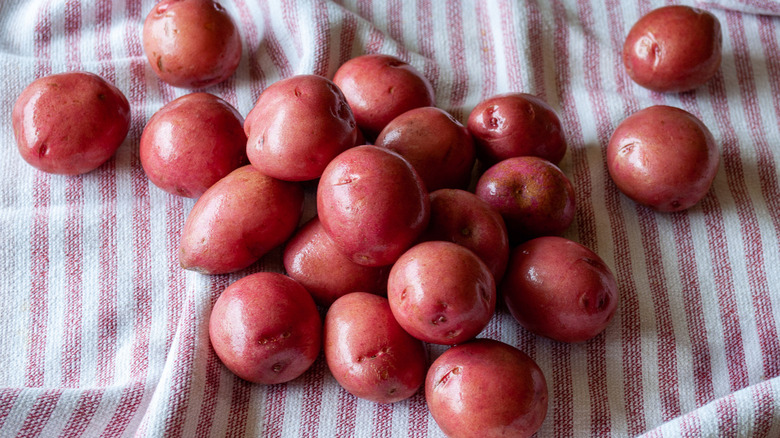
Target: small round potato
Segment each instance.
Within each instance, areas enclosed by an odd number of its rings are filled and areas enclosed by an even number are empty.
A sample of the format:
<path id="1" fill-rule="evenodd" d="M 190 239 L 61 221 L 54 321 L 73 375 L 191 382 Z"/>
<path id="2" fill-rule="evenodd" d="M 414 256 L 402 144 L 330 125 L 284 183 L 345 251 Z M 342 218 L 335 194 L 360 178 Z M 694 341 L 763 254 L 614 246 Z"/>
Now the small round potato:
<path id="1" fill-rule="evenodd" d="M 244 133 L 242 117 L 235 108 L 217 96 L 207 93 L 191 93 L 178 98 L 164 106 L 152 116 L 145 127 L 140 140 L 140 157 L 141 163 L 150 181 L 163 190 L 176 195 L 195 198 L 203 194 L 208 188 L 235 169 L 246 164 L 246 137 Z"/>
<path id="2" fill-rule="evenodd" d="M 410 110 L 393 119 L 381 132 L 376 140 L 375 145 L 388 148 L 400 154 L 412 164 L 425 183 L 426 189 L 430 192 L 443 188 L 466 189 L 469 184 L 476 158 L 474 144 L 472 137 L 466 128 L 445 111 L 434 107 L 423 107 Z"/>
<path id="3" fill-rule="evenodd" d="M 209 322 L 209 337 L 216 354 L 228 369 L 242 379 L 259 384 L 277 384 L 295 379 L 308 370 L 320 353 L 322 344 L 322 321 L 314 301 L 303 287 L 290 278 L 279 273 L 261 272 L 244 277 L 228 286 L 221 294 L 213 307 Z"/>
<path id="4" fill-rule="evenodd" d="M 422 342 L 406 333 L 394 318 L 386 298 L 363 292 L 354 292 L 345 295 L 335 301 L 326 314 L 324 328 L 324 353 L 329 370 L 342 387 L 355 396 L 378 403 L 392 403 L 409 398 L 424 384 L 427 368 L 427 353 Z"/>
<path id="5" fill-rule="evenodd" d="M 673 5 L 658 8 L 641 17 L 630 30 L 623 47 L 623 63 L 630 77 L 641 86 L 657 92 L 680 92 L 694 89 L 709 81 L 717 72 L 721 64 L 722 36 L 719 20 L 710 12 L 684 5 Z"/>
<path id="6" fill-rule="evenodd" d="M 341 252 L 324 229 L 318 217 L 314 217 L 296 232 L 286 245 L 283 256 L 283 262 L 287 274 L 305 287 L 319 305 L 327 308 L 338 298 L 348 293 L 359 291 L 382 295 L 386 294 L 386 284 L 389 267 L 370 267 L 357 264 Z"/>
<path id="7" fill-rule="evenodd" d="M 622 121 L 611 136 L 607 149 L 607 166 L 609 173 L 619 190 L 634 201 L 662 212 L 670 212 L 688 209 L 700 201 L 709 191 L 718 169 L 720 160 L 718 148 L 710 131 L 698 118 L 680 108 L 658 105 L 638 111 Z"/>
<path id="8" fill-rule="evenodd" d="M 143 28 L 143 47 L 152 70 L 164 81 L 176 87 L 189 88 L 204 88 L 222 82 L 234 73 L 240 62 L 242 51 L 241 37 L 234 21 L 221 4 L 211 0 L 163 0 L 156 4 L 146 17 Z"/>
<path id="9" fill-rule="evenodd" d="M 505 221 L 511 243 L 519 243 L 532 238 L 545 235 L 557 235 L 563 233 L 572 222 L 576 211 L 574 190 L 570 181 L 560 169 L 549 161 L 534 156 L 524 156 L 506 159 L 492 166 L 478 179 L 475 193 L 499 212 Z"/>
<path id="10" fill-rule="evenodd" d="M 534 95 L 523 93 L 507 93 L 494 96 L 480 102 L 470 113 L 467 125 L 476 142 L 478 157 L 484 162 L 490 165 L 506 159 L 518 156 L 536 156 L 547 160 L 557 165 L 563 158 L 567 149 L 561 122 L 555 110 L 544 100 Z"/>
<path id="11" fill-rule="evenodd" d="M 263 174 L 251 165 L 246 165 L 235 170 L 208 189 L 196 202 L 183 226 L 179 255 L 181 267 L 206 274 L 222 274 L 244 269 L 258 260 L 269 251 L 285 242 L 296 229 L 302 213 L 304 194 L 302 187 L 297 183 L 282 181 Z"/>
<path id="12" fill-rule="evenodd" d="M 385 148 L 368 145 L 363 145 L 348 150 L 339 155 L 327 166 L 319 182 L 317 192 L 317 208 L 322 225 L 343 253 L 356 263 L 367 266 L 383 266 L 392 264 L 407 249 L 412 245 L 428 224 L 430 212 L 429 197 L 422 181 L 414 169 L 403 157 Z"/>
<path id="13" fill-rule="evenodd" d="M 426 342 L 444 345 L 459 344 L 475 337 L 485 328 L 495 311 L 496 299 L 496 285 L 490 270 L 472 251 L 455 243 L 443 241 L 422 242 L 405 252 L 393 266 L 388 279 L 388 299 L 395 318 L 409 334 Z"/>
<path id="14" fill-rule="evenodd" d="M 16 100 L 12 114 L 12 124 L 19 152 L 24 160 L 37 169 L 50 173 L 75 175 L 90 172 L 111 158 L 127 136 L 130 123 L 130 105 L 120 90 L 97 75 L 86 72 L 69 72 L 42 77 L 29 84 Z"/>
<path id="15" fill-rule="evenodd" d="M 431 215 L 429 225 L 420 240 L 431 241 L 440 240 L 453 242 L 472 250 L 489 268 L 498 284 L 504 275 L 510 251 L 506 227 L 503 219 L 499 213 L 486 202 L 471 192 L 457 189 L 441 189 L 430 193 Z"/>
<path id="16" fill-rule="evenodd" d="M 248 137 L 247 154 L 251 163 L 265 174 L 280 179 L 290 181 L 304 181 L 318 178 L 332 159 L 345 150 L 355 145 L 357 134 L 356 124 L 351 110 L 343 94 L 329 79 L 315 75 L 297 75 L 274 83 L 264 90 L 246 119 L 245 128 Z"/>
<path id="17" fill-rule="evenodd" d="M 541 427 L 547 414 L 548 406 L 548 389 L 544 374 L 534 360 L 513 346 L 491 339 L 477 339 L 448 349 L 432 363 L 426 378 L 425 394 L 430 413 L 443 432 L 450 438 L 467 438 L 530 437 Z"/>
<path id="18" fill-rule="evenodd" d="M 412 66 L 394 56 L 379 54 L 368 54 L 353 58 L 339 67 L 332 79 L 343 92 L 354 114 L 357 123 L 369 140 L 375 139 L 385 126 L 396 117 L 411 109 L 434 105 L 434 91 L 428 79 Z"/>
<path id="19" fill-rule="evenodd" d="M 618 305 L 618 293 L 615 279 L 609 268 L 597 254 L 579 243 L 558 236 L 547 236 L 533 239 L 513 249 L 506 275 L 500 287 L 501 293 L 510 312 L 521 325 L 533 333 L 562 342 L 572 343 L 583 342 L 594 337 L 603 331 L 612 319 Z"/>

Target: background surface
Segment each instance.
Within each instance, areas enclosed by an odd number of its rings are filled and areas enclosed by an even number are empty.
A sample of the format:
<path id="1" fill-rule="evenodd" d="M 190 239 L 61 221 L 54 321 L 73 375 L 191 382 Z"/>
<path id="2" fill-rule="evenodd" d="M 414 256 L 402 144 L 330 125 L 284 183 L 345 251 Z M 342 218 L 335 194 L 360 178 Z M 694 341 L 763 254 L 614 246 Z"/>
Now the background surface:
<path id="1" fill-rule="evenodd" d="M 613 269 L 619 284 L 621 307 L 606 332 L 586 344 L 566 345 L 530 335 L 501 310 L 481 335 L 515 345 L 536 359 L 547 377 L 550 394 L 549 414 L 537 436 L 780 436 L 780 188 L 780 6 L 772 0 L 721 0 L 690 4 L 707 8 L 720 19 L 724 35 L 722 68 L 714 80 L 692 93 L 660 95 L 633 85 L 622 68 L 620 52 L 627 30 L 643 14 L 666 3 L 655 0 L 340 1 L 222 0 L 239 25 L 244 44 L 243 59 L 233 79 L 207 90 L 231 102 L 245 117 L 266 85 L 295 74 L 314 73 L 331 77 L 340 64 L 359 54 L 380 52 L 399 56 L 421 70 L 434 84 L 437 105 L 463 121 L 479 101 L 500 92 L 521 91 L 540 95 L 560 113 L 570 149 L 560 166 L 575 185 L 579 213 L 566 236 L 594 249 Z M 282 269 L 279 249 L 248 270 L 228 276 L 206 276 L 179 269 L 177 255 L 180 229 L 194 201 L 169 195 L 149 183 L 139 163 L 138 142 L 147 119 L 164 104 L 189 91 L 164 85 L 154 76 L 142 52 L 141 29 L 153 0 L 2 0 L 0 8 L 0 296 L 0 436 L 296 436 L 317 437 L 348 436 L 441 437 L 421 394 L 391 406 L 358 400 L 338 388 L 321 357 L 305 375 L 287 385 L 255 386 L 233 377 L 217 360 L 207 341 L 207 320 L 214 300 L 227 285 L 250 272 Z M 93 71 L 120 87 L 132 104 L 132 127 L 114 159 L 87 175 L 72 177 L 48 175 L 29 167 L 18 155 L 11 127 L 11 107 L 24 87 L 39 76 L 73 70 Z M 604 150 L 613 129 L 627 115 L 652 104 L 676 105 L 698 116 L 711 129 L 721 149 L 722 162 L 710 194 L 686 213 L 658 214 L 621 196 L 609 179 L 604 162 Z M 309 189 L 305 215 L 314 215 L 314 199 Z"/>

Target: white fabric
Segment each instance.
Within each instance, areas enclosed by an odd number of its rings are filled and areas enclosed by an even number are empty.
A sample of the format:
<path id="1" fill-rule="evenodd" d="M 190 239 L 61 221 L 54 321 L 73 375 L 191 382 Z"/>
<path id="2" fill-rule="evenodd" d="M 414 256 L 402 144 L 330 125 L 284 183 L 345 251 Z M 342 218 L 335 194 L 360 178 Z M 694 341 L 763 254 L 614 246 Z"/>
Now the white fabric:
<path id="1" fill-rule="evenodd" d="M 620 49 L 632 22 L 664 1 L 578 0 L 484 0 L 409 1 L 223 0 L 241 29 L 245 52 L 235 77 L 207 90 L 224 98 L 246 115 L 265 86 L 292 74 L 315 73 L 331 77 L 341 63 L 363 53 L 388 53 L 410 62 L 433 82 L 437 104 L 463 122 L 478 101 L 500 92 L 521 91 L 540 95 L 560 113 L 570 149 L 560 166 L 576 186 L 578 217 L 565 235 L 594 249 L 614 271 L 620 287 L 621 305 L 606 333 L 585 344 L 567 345 L 532 336 L 501 309 L 482 334 L 522 348 L 537 361 L 548 379 L 551 405 L 538 437 L 622 436 L 780 436 L 780 190 L 778 184 L 780 153 L 780 16 L 773 0 L 713 0 L 696 4 L 711 10 L 723 24 L 723 67 L 714 80 L 692 93 L 660 95 L 633 85 L 621 66 Z M 303 377 L 282 386 L 252 385 L 233 376 L 219 362 L 207 342 L 208 317 L 214 301 L 225 286 L 251 272 L 282 269 L 279 248 L 248 270 L 231 275 L 207 276 L 181 270 L 176 259 L 180 229 L 194 201 L 167 194 L 147 181 L 137 155 L 144 122 L 163 104 L 190 91 L 161 84 L 147 64 L 141 48 L 141 25 L 154 0 L 4 0 L 0 5 L 0 138 L 4 151 L 0 176 L 0 436 L 319 436 L 442 437 L 420 394 L 391 406 L 356 399 L 339 388 L 321 357 Z M 95 171 L 77 178 L 43 174 L 25 163 L 17 153 L 11 125 L 11 107 L 24 86 L 42 75 L 75 70 L 93 71 L 119 86 L 132 104 L 132 128 L 114 159 Z M 609 179 L 603 158 L 611 131 L 630 113 L 653 104 L 675 105 L 696 114 L 711 130 L 721 148 L 722 163 L 709 196 L 685 213 L 663 214 L 638 206 L 620 194 Z M 313 190 L 308 187 L 306 216 L 315 214 Z M 444 347 L 430 347 L 432 358 Z"/>

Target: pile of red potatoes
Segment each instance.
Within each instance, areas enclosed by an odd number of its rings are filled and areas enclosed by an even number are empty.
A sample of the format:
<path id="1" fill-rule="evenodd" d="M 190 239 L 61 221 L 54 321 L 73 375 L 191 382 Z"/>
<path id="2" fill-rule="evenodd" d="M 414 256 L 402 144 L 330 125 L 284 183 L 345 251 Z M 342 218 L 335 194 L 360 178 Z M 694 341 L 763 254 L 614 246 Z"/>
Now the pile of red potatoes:
<path id="1" fill-rule="evenodd" d="M 559 116 L 549 104 L 528 93 L 507 93 L 488 98 L 472 109 L 465 126 L 435 104 L 433 87 L 412 65 L 392 56 L 369 53 L 346 62 L 331 79 L 314 75 L 292 76 L 267 86 L 244 121 L 235 108 L 215 95 L 194 91 L 167 104 L 150 118 L 140 140 L 140 161 L 151 182 L 169 193 L 198 199 L 183 226 L 179 254 L 182 267 L 208 275 L 244 270 L 281 244 L 286 274 L 262 272 L 243 277 L 223 290 L 211 313 L 209 331 L 214 350 L 226 367 L 243 379 L 262 384 L 283 383 L 304 374 L 323 350 L 329 370 L 342 387 L 356 396 L 382 404 L 407 399 L 423 388 L 430 412 L 443 431 L 450 436 L 527 436 L 539 429 L 547 413 L 547 381 L 536 363 L 517 348 L 495 340 L 477 338 L 494 314 L 499 299 L 523 328 L 559 342 L 582 343 L 604 331 L 618 306 L 618 287 L 608 265 L 588 247 L 562 237 L 577 212 L 572 184 L 558 166 L 567 149 Z M 62 175 L 90 172 L 111 157 L 129 132 L 129 104 L 120 90 L 92 73 L 70 72 L 36 79 L 19 97 L 12 113 L 19 154 L 39 170 Z M 607 147 L 607 168 L 617 187 L 631 199 L 662 212 L 690 208 L 709 191 L 719 163 L 719 152 L 706 126 L 693 115 L 674 107 L 652 106 L 630 116 L 617 127 Z M 150 67 L 165 83 L 197 90 L 232 76 L 241 58 L 241 40 L 234 22 L 222 6 L 211 0 L 163 0 L 149 13 L 142 33 Z M 627 36 L 623 56 L 628 74 L 640 85 L 658 92 L 686 91 L 707 82 L 720 68 L 720 24 L 712 14 L 685 6 L 659 8 L 638 21 Z M 316 185 L 317 216 L 300 226 L 306 181 Z M 425 343 L 451 346 L 430 364 Z"/>

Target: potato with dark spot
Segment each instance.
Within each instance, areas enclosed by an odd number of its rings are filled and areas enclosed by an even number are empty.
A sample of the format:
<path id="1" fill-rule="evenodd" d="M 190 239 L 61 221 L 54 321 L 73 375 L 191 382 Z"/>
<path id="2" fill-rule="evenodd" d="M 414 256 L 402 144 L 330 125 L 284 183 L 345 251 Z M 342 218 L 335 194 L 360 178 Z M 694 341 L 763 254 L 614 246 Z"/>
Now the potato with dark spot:
<path id="1" fill-rule="evenodd" d="M 213 307 L 209 321 L 209 339 L 218 357 L 228 369 L 242 379 L 255 383 L 266 384 L 277 384 L 292 380 L 303 374 L 313 363 L 321 352 L 322 338 L 322 321 L 314 302 L 306 290 L 292 279 L 279 273 L 261 272 L 244 277 L 228 286 L 221 294 Z"/>
<path id="2" fill-rule="evenodd" d="M 583 342 L 595 337 L 607 327 L 617 309 L 619 296 L 616 281 L 610 269 L 598 255 L 588 248 L 578 243 L 561 237 L 547 236 L 531 240 L 513 249 L 506 275 L 500 286 L 501 294 L 510 312 L 521 325 L 533 333 L 562 342 L 572 343 Z"/>
<path id="3" fill-rule="evenodd" d="M 47 173 L 75 175 L 87 173 L 95 169 L 111 158 L 127 136 L 130 124 L 130 105 L 120 90 L 97 75 L 87 72 L 70 72 L 51 75 L 37 79 L 27 86 L 16 100 L 12 114 L 12 122 L 18 150 L 24 160 L 34 167 Z"/>
<path id="4" fill-rule="evenodd" d="M 492 273 L 480 258 L 467 248 L 451 242 L 441 241 L 431 241 L 418 244 L 404 253 L 392 267 L 388 281 L 388 298 L 393 314 L 403 328 L 413 336 L 426 342 L 444 345 L 454 345 L 476 337 L 485 327 L 494 314 L 496 302 L 496 286 Z"/>
<path id="5" fill-rule="evenodd" d="M 426 377 L 425 394 L 430 413 L 443 432 L 450 438 L 468 438 L 529 437 L 539 430 L 547 415 L 549 398 L 546 379 L 542 371 L 533 359 L 513 346 L 491 339 L 477 339 L 448 349 L 433 362 Z"/>
<path id="6" fill-rule="evenodd" d="M 163 0 L 156 4 L 146 17 L 143 28 L 143 45 L 149 64 L 158 77 L 169 84 L 178 87 L 195 89 L 208 87 L 224 81 L 236 71 L 240 62 L 242 53 L 242 42 L 237 26 L 232 18 L 221 4 L 212 0 Z"/>
<path id="7" fill-rule="evenodd" d="M 623 48 L 623 62 L 629 76 L 642 87 L 659 92 L 681 92 L 694 89 L 709 81 L 718 71 L 721 63 L 722 37 L 720 23 L 716 16 L 707 11 L 684 5 L 671 5 L 652 10 L 637 21 L 627 35 Z"/>
<path id="8" fill-rule="evenodd" d="M 415 394 L 424 382 L 427 369 L 427 353 L 423 343 L 405 332 L 393 316 L 386 298 L 363 292 L 354 292 L 345 295 L 336 300 L 327 312 L 324 325 L 324 353 L 329 370 L 342 387 L 355 396 L 378 403 L 391 403 L 406 399 Z"/>

